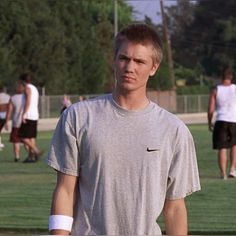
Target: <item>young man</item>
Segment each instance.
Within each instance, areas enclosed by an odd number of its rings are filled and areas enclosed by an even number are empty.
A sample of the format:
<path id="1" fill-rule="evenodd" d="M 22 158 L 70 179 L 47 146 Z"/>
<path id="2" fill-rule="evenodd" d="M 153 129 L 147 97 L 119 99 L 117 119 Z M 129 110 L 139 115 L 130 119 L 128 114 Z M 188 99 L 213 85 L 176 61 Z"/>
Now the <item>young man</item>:
<path id="1" fill-rule="evenodd" d="M 10 95 L 8 95 L 8 94 L 4 92 L 4 89 L 2 85 L 0 83 L 0 135 L 3 127 L 4 127 L 6 120 L 6 115 L 8 108 L 10 99 Z M 0 152 L 3 149 L 4 145 L 1 141 L 1 135 L 0 137 Z"/>
<path id="2" fill-rule="evenodd" d="M 38 105 L 39 99 L 39 94 L 37 88 L 32 84 L 31 83 L 31 77 L 29 74 L 25 73 L 20 76 L 19 79 L 23 84 L 25 88 L 25 101 L 24 108 L 22 116 L 22 122 L 19 131 L 19 136 L 24 144 L 29 147 L 29 154 L 24 163 L 28 163 L 35 162 L 37 161 L 39 157 L 43 152 L 39 150 L 39 149 L 36 144 L 37 130 L 37 124 L 39 117 Z"/>
<path id="3" fill-rule="evenodd" d="M 6 118 L 6 124 L 5 124 L 7 131 L 9 128 L 9 121 L 12 120 L 12 127 L 10 135 L 10 142 L 12 142 L 13 146 L 14 157 L 14 161 L 17 162 L 20 160 L 20 146 L 21 140 L 18 134 L 19 130 L 20 125 L 21 127 L 23 109 L 24 109 L 25 100 L 24 91 L 24 86 L 20 83 L 16 83 L 15 92 L 15 94 L 11 96 L 9 105 Z M 28 148 L 26 145 L 25 147 L 28 152 Z"/>
<path id="4" fill-rule="evenodd" d="M 115 55 L 114 59 L 115 79 L 116 84 L 113 93 L 89 100 L 83 101 L 69 107 L 62 115 L 55 131 L 47 162 L 52 167 L 57 170 L 57 184 L 53 196 L 51 214 L 49 221 L 49 229 L 52 234 L 68 234 L 71 230 L 73 235 L 162 235 L 156 220 L 163 210 L 167 235 L 187 235 L 187 216 L 184 199 L 189 194 L 200 189 L 194 145 L 191 134 L 184 124 L 174 116 L 161 108 L 146 97 L 146 87 L 149 76 L 153 76 L 159 67 L 162 57 L 161 41 L 156 31 L 144 24 L 132 24 L 119 32 L 115 41 Z"/>
<path id="5" fill-rule="evenodd" d="M 225 180 L 227 179 L 227 150 L 230 149 L 230 169 L 228 177 L 235 178 L 236 174 L 235 167 L 236 169 L 236 85 L 232 84 L 233 74 L 231 70 L 227 68 L 223 72 L 221 84 L 212 90 L 209 100 L 208 115 L 208 122 L 209 130 L 213 132 L 213 149 L 218 149 L 218 163 L 220 171 L 220 177 Z M 214 127 L 212 122 L 215 109 L 216 111 L 216 121 Z"/>

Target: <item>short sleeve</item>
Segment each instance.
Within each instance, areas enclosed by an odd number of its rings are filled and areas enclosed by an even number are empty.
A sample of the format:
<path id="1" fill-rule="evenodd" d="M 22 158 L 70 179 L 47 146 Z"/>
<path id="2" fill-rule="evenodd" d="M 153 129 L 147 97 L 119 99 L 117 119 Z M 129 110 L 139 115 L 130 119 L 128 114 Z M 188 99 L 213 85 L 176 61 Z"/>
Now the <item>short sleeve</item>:
<path id="1" fill-rule="evenodd" d="M 191 134 L 187 127 L 184 125 L 179 127 L 176 133 L 176 141 L 173 158 L 171 164 L 169 171 L 168 179 L 167 188 L 166 198 L 172 200 L 183 198 L 187 196 L 196 191 L 199 191 L 200 189 L 199 171 L 198 170 L 196 154 L 194 142 Z"/>
<path id="2" fill-rule="evenodd" d="M 78 176 L 79 174 L 79 147 L 75 133 L 75 129 L 73 127 L 71 120 L 74 120 L 70 117 L 69 117 L 67 112 L 64 112 L 61 116 L 57 125 L 52 139 L 50 148 L 46 162 L 50 166 L 56 170 L 69 175 Z"/>

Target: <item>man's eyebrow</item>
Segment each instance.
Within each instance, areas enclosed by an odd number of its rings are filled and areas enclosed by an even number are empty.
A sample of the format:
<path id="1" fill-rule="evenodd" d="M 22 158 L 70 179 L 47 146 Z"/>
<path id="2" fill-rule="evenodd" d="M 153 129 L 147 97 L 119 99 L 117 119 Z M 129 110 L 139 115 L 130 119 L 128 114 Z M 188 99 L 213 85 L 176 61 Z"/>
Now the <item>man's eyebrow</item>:
<path id="1" fill-rule="evenodd" d="M 119 57 L 130 58 L 128 55 L 122 53 L 118 55 Z"/>
<path id="2" fill-rule="evenodd" d="M 139 62 L 145 62 L 143 63 L 147 62 L 147 60 L 142 58 L 135 58 L 132 60 Z"/>
<path id="3" fill-rule="evenodd" d="M 122 58 L 133 59 L 134 61 L 143 62 L 147 62 L 147 60 L 146 59 L 137 57 L 138 58 L 133 58 L 129 56 L 126 54 L 121 53 L 121 54 L 118 55 L 118 57 Z"/>

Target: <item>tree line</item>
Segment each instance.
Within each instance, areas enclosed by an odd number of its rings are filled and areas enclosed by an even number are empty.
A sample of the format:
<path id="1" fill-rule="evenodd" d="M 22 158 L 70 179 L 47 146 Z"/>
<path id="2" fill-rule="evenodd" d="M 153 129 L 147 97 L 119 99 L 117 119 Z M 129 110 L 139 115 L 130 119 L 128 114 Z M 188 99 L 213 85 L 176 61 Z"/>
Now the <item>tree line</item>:
<path id="1" fill-rule="evenodd" d="M 114 18 L 114 2 L 110 0 L 23 0 L 0 0 L 0 82 L 10 88 L 21 72 L 28 72 L 32 74 L 35 84 L 39 87 L 44 87 L 47 94 L 97 94 L 111 91 L 114 79 L 112 66 L 113 58 Z M 174 70 L 176 80 L 183 78 L 187 80 L 188 85 L 202 84 L 209 85 L 209 78 L 218 76 L 222 68 L 227 65 L 235 69 L 236 31 L 236 0 L 226 0 L 223 5 L 221 0 L 200 0 L 193 2 L 186 0 L 178 0 L 177 4 L 165 9 L 168 22 L 168 27 L 171 39 L 174 62 Z M 166 55 L 159 71 L 149 82 L 149 89 L 155 89 L 166 90 L 171 88 Z M 133 21 L 132 16 L 133 8 L 124 0 L 118 0 L 118 24 L 119 28 Z M 162 38 L 162 25 L 155 24 L 150 18 L 146 17 L 145 22 L 157 28 Z"/>
<path id="2" fill-rule="evenodd" d="M 100 93 L 108 90 L 112 82 L 112 68 L 111 64 L 112 46 L 112 40 L 114 36 L 113 25 L 113 3 L 109 0 L 72 0 L 68 1 L 64 0 L 0 0 L 0 74 L 1 80 L 8 86 L 12 84 L 21 73 L 26 71 L 32 74 L 35 84 L 40 87 L 45 87 L 48 94 L 60 94 L 65 92 L 70 94 L 85 93 Z M 131 21 L 131 9 L 120 0 L 119 25 L 121 26 Z"/>
<path id="3" fill-rule="evenodd" d="M 196 1 L 178 0 L 178 4 L 167 8 L 168 26 L 170 30 L 175 66 L 175 71 L 176 79 L 181 78 L 187 78 L 187 82 L 189 85 L 202 83 L 209 84 L 215 83 L 214 79 L 220 77 L 223 69 L 226 67 L 231 67 L 235 72 L 236 66 L 236 0 L 230 0 L 225 1 L 219 0 L 200 0 Z"/>

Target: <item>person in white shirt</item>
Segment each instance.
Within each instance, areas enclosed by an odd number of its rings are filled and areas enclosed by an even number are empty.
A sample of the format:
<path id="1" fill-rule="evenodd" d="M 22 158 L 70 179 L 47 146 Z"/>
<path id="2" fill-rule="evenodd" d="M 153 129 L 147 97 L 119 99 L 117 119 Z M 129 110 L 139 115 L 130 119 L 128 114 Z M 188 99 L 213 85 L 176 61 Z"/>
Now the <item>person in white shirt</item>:
<path id="1" fill-rule="evenodd" d="M 8 95 L 8 94 L 4 92 L 4 88 L 3 85 L 0 84 L 0 134 L 5 124 L 6 120 L 6 115 L 8 108 L 10 99 L 10 95 Z M 0 138 L 0 150 L 2 150 L 4 146 L 4 145 L 1 140 L 1 135 Z"/>
<path id="2" fill-rule="evenodd" d="M 36 143 L 37 131 L 37 125 L 39 117 L 38 103 L 39 101 L 39 94 L 38 90 L 31 82 L 31 75 L 30 75 L 26 73 L 21 75 L 20 74 L 19 80 L 21 81 L 25 88 L 25 103 L 22 115 L 22 122 L 19 131 L 19 137 L 21 137 L 22 142 L 29 147 L 29 155 L 24 162 L 26 163 L 30 162 L 34 162 L 38 161 L 38 158 L 44 153 L 38 147 Z"/>
<path id="3" fill-rule="evenodd" d="M 213 131 L 212 140 L 213 138 L 213 149 L 218 149 L 218 163 L 220 171 L 220 177 L 225 180 L 229 177 L 232 178 L 236 178 L 236 122 L 236 85 L 232 83 L 233 77 L 233 72 L 230 68 L 226 68 L 222 74 L 221 84 L 216 86 L 211 92 L 209 99 L 208 114 L 208 126 L 210 131 Z M 227 152 L 230 148 L 230 167 L 228 177 L 227 174 Z M 215 124 L 213 124 L 213 117 L 215 110 L 216 112 Z"/>
<path id="4" fill-rule="evenodd" d="M 22 116 L 25 102 L 24 90 L 24 86 L 20 82 L 16 83 L 15 94 L 11 96 L 9 105 L 7 113 L 6 122 L 5 126 L 8 131 L 9 127 L 9 121 L 12 120 L 12 127 L 10 135 L 10 141 L 13 145 L 14 159 L 15 162 L 18 162 L 20 159 L 20 149 L 21 139 L 19 136 L 19 129 L 21 125 L 22 120 Z M 28 146 L 25 145 L 26 150 L 29 151 Z"/>

